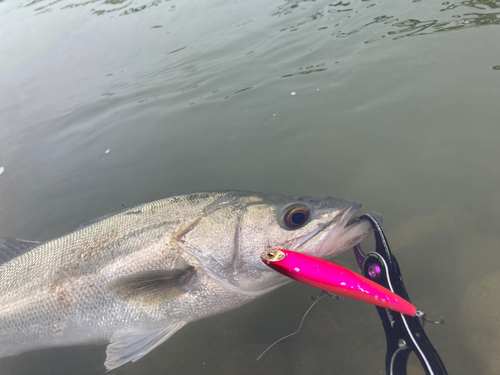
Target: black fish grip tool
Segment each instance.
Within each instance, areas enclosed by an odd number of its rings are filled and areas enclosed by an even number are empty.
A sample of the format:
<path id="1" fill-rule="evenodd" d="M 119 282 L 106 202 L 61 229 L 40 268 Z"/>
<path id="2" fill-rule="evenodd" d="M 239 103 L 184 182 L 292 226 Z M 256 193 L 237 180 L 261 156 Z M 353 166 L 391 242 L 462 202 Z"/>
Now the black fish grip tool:
<path id="1" fill-rule="evenodd" d="M 416 316 L 412 317 L 383 308 L 376 307 L 378 313 L 385 331 L 387 343 L 386 362 L 386 375 L 406 375 L 408 358 L 412 351 L 417 355 L 427 375 L 449 375 L 440 357 L 425 333 L 420 319 L 424 314 L 418 310 Z M 397 260 L 391 252 L 387 240 L 380 224 L 374 216 L 368 214 L 359 218 L 368 220 L 371 224 L 374 232 L 376 243 L 376 251 L 364 255 L 360 245 L 354 246 L 354 252 L 363 275 L 369 279 L 381 285 L 410 302 L 411 302 L 405 287 Z"/>

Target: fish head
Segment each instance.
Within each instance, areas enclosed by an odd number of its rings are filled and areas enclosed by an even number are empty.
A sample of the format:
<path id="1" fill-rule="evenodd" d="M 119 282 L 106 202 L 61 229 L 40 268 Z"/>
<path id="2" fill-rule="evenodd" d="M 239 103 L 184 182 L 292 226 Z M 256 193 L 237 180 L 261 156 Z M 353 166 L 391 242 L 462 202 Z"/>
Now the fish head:
<path id="1" fill-rule="evenodd" d="M 201 267 L 215 280 L 226 288 L 238 293 L 257 296 L 268 292 L 286 283 L 289 279 L 270 269 L 261 260 L 261 254 L 266 250 L 282 248 L 324 258 L 339 254 L 363 240 L 371 231 L 371 227 L 366 221 L 352 220 L 352 216 L 361 206 L 360 202 L 332 197 L 313 197 L 247 192 L 228 192 L 226 196 L 211 204 L 204 216 L 186 236 L 185 241 L 193 255 L 200 261 Z"/>

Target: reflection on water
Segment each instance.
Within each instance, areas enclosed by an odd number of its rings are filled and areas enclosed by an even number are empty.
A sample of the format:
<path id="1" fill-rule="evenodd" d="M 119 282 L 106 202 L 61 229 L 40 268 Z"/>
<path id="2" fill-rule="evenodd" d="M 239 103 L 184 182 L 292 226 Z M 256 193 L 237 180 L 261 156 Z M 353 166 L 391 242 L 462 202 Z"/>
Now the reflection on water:
<path id="1" fill-rule="evenodd" d="M 351 29 L 347 28 L 334 32 L 331 36 L 343 38 L 357 33 L 372 25 L 383 24 L 395 30 L 385 31 L 379 35 L 369 39 L 365 43 L 370 43 L 388 36 L 394 36 L 393 39 L 398 39 L 403 37 L 430 34 L 438 32 L 458 30 L 471 27 L 490 25 L 497 25 L 500 21 L 499 13 L 490 11 L 499 7 L 499 1 L 480 1 L 444 2 L 445 8 L 439 9 L 443 13 L 441 18 L 429 20 L 412 18 L 408 19 L 400 19 L 395 15 L 383 15 L 375 17 L 369 22 L 359 27 Z M 305 17 L 298 23 L 282 29 L 281 31 L 297 31 L 299 27 L 313 21 L 322 21 L 317 30 L 335 29 L 339 27 L 339 22 L 346 18 L 362 17 L 362 13 L 378 4 L 368 0 L 363 0 L 359 2 L 339 2 L 330 4 L 322 10 Z M 296 11 L 307 11 L 306 1 L 291 0 L 270 14 L 276 16 L 284 16 Z M 470 13 L 468 8 L 485 11 L 482 13 Z M 343 13 L 338 18 L 329 15 Z M 460 11 L 450 12 L 457 9 Z"/>
<path id="2" fill-rule="evenodd" d="M 79 3 L 61 4 L 60 9 L 67 9 L 87 6 L 92 5 L 91 13 L 97 15 L 101 15 L 123 11 L 118 15 L 126 15 L 133 14 L 152 7 L 157 6 L 164 2 L 168 2 L 171 0 L 155 0 L 147 3 L 127 0 L 88 0 Z M 48 0 L 34 0 L 24 6 L 26 7 L 34 5 L 43 5 L 34 9 L 37 14 L 41 14 L 58 9 L 52 6 L 63 2 L 67 3 L 69 1 L 61 0 L 52 1 Z M 171 6 L 169 10 L 170 11 L 174 10 L 176 6 Z"/>
<path id="3" fill-rule="evenodd" d="M 322 64 L 313 65 L 305 67 L 300 67 L 296 73 L 292 73 L 288 74 L 282 76 L 282 78 L 292 77 L 297 76 L 326 71 L 328 69 L 325 67 L 325 63 L 320 63 Z"/>
<path id="4" fill-rule="evenodd" d="M 332 36 L 339 37 L 344 37 L 355 34 L 372 25 L 381 23 L 397 30 L 391 30 L 366 41 L 366 43 L 370 43 L 387 36 L 397 35 L 392 38 L 397 39 L 409 36 L 423 35 L 438 32 L 458 30 L 470 27 L 474 27 L 499 24 L 500 20 L 498 12 L 488 13 L 466 13 L 458 14 L 446 14 L 446 19 L 420 20 L 416 19 L 411 19 L 399 20 L 396 16 L 390 15 L 385 15 L 374 17 L 372 21 L 352 30 L 335 32 Z M 446 11 L 455 9 L 461 6 L 485 10 L 497 8 L 496 3 L 484 2 L 479 1 L 477 2 L 462 2 L 452 5 L 440 11 Z M 349 8 L 344 9 L 328 10 L 328 13 L 333 13 L 350 12 L 359 13 L 361 11 Z M 329 6 L 342 7 L 348 7 L 351 3 L 340 2 Z M 321 18 L 317 15 L 323 15 L 323 12 L 306 18 L 309 20 L 315 20 Z M 291 32 L 297 30 L 298 25 L 289 29 Z M 377 4 L 372 4 L 365 7 L 367 9 Z M 487 3 L 487 7 L 478 6 Z M 332 18 L 331 23 L 336 21 Z M 328 28 L 327 26 L 320 29 Z M 442 5 L 448 4 L 447 2 Z"/>
<path id="5" fill-rule="evenodd" d="M 291 15 L 297 12 L 305 13 L 299 20 L 280 29 L 280 31 L 296 32 L 313 21 L 318 31 L 330 30 L 330 37 L 344 38 L 358 33 L 376 25 L 384 25 L 383 29 L 365 30 L 372 35 L 364 43 L 372 43 L 387 37 L 395 40 L 406 37 L 431 34 L 439 32 L 452 31 L 481 26 L 496 25 L 500 24 L 500 12 L 491 11 L 500 8 L 500 1 L 487 1 L 483 0 L 471 1 L 443 2 L 435 15 L 440 15 L 438 19 L 401 18 L 396 14 L 390 14 L 378 15 L 362 25 L 354 28 L 346 24 L 345 20 L 363 18 L 365 13 L 372 14 L 375 10 L 370 9 L 380 4 L 371 0 L 351 1 L 341 1 L 320 6 L 314 1 L 289 0 L 272 11 L 269 15 L 282 17 Z M 28 7 L 35 6 L 34 10 L 37 14 L 79 7 L 87 7 L 90 12 L 95 15 L 116 14 L 121 16 L 130 15 L 152 7 L 156 7 L 161 5 L 168 6 L 168 11 L 173 11 L 175 7 L 170 0 L 139 1 L 119 0 L 90 0 L 79 2 L 71 0 L 33 0 L 20 6 Z M 418 4 L 415 4 L 415 12 L 419 13 Z"/>

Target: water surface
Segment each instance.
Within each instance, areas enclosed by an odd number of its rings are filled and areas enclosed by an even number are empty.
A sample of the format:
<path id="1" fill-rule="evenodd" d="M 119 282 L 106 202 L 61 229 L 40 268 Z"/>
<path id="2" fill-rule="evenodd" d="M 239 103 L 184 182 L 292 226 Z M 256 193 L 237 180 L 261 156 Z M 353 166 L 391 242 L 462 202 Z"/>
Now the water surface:
<path id="1" fill-rule="evenodd" d="M 385 216 L 384 228 L 402 269 L 411 299 L 434 319 L 444 318 L 446 325 L 425 328 L 452 374 L 500 374 L 500 328 L 498 287 L 500 255 L 499 126 L 500 50 L 497 46 L 500 18 L 500 1 L 460 1 L 429 4 L 421 1 L 264 1 L 60 0 L 0 1 L 0 221 L 0 235 L 35 240 L 47 240 L 70 231 L 81 222 L 122 207 L 186 192 L 219 189 L 244 189 L 308 195 L 331 195 L 363 201 L 363 212 L 378 211 Z M 300 334 L 280 343 L 256 363 L 257 356 L 275 340 L 295 330 L 316 291 L 295 282 L 233 312 L 191 324 L 146 357 L 112 372 L 118 374 L 378 374 L 384 371 L 385 337 L 374 308 L 352 300 L 336 301 L 324 299 L 311 311 Z M 0 360 L 2 374 L 104 374 L 105 346 L 88 346 L 38 351 Z M 336 260 L 354 269 L 356 264 L 350 252 Z"/>

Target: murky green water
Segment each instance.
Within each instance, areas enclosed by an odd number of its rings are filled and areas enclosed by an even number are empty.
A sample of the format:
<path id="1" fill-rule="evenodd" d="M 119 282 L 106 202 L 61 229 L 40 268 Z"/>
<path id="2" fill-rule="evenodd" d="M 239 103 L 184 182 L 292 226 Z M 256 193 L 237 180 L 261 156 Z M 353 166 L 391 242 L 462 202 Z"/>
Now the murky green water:
<path id="1" fill-rule="evenodd" d="M 0 235 L 43 241 L 65 233 L 88 219 L 130 205 L 186 192 L 219 189 L 242 189 L 311 195 L 331 195 L 363 201 L 363 212 L 377 211 L 383 214 L 388 238 L 397 256 L 412 300 L 432 317 L 445 319 L 446 325 L 425 327 L 451 374 L 500 374 L 500 298 L 498 294 L 500 254 L 499 96 L 500 92 L 499 0 L 432 3 L 417 1 L 230 1 L 5 0 L 0 2 L 0 168 Z M 273 341 L 295 330 L 315 290 L 295 283 L 274 292 L 241 309 L 189 325 L 145 358 L 117 369 L 112 374 L 378 374 L 384 371 L 385 337 L 374 308 L 352 300 L 336 301 L 324 299 L 311 311 L 300 334 L 278 344 L 256 363 L 255 358 Z M 0 360 L 0 375 L 104 374 L 105 346 L 42 350 Z M 354 269 L 356 263 L 350 252 L 336 260 Z"/>

